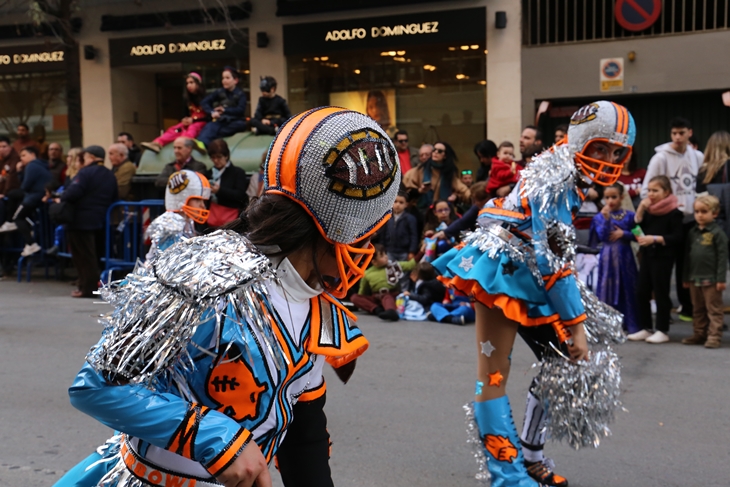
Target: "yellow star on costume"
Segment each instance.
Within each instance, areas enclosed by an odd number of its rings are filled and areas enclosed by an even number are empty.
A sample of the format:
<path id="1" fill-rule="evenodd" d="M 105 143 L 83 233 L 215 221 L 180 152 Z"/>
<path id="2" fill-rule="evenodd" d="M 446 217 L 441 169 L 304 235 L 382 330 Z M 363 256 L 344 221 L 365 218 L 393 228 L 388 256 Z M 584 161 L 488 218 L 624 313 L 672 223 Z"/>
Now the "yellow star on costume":
<path id="1" fill-rule="evenodd" d="M 504 377 L 499 370 L 491 374 L 488 374 L 489 381 L 488 386 L 494 386 L 499 387 L 504 378 Z"/>

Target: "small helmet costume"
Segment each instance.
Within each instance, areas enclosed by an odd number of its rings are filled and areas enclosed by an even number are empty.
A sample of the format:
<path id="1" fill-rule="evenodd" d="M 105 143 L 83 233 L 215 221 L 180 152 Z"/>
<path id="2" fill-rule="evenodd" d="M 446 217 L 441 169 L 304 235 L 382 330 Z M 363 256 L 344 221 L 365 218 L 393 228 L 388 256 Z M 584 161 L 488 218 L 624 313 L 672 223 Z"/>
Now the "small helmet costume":
<path id="1" fill-rule="evenodd" d="M 399 160 L 393 143 L 377 122 L 359 112 L 335 107 L 321 107 L 297 115 L 283 125 L 270 147 L 264 171 L 264 193 L 285 195 L 304 208 L 312 217 L 324 239 L 334 245 L 340 281 L 336 289 L 327 289 L 336 297 L 343 298 L 350 287 L 362 277 L 374 253 L 374 248 L 368 239 L 388 220 L 401 180 Z"/>
<path id="2" fill-rule="evenodd" d="M 165 206 L 167 211 L 183 212 L 187 216 L 194 221 L 201 224 L 205 223 L 209 216 L 209 210 L 194 207 L 189 204 L 191 199 L 208 200 L 211 194 L 209 181 L 206 177 L 194 171 L 188 170 L 180 170 L 172 174 L 169 178 L 166 186 L 165 201 Z"/>
<path id="3" fill-rule="evenodd" d="M 631 157 L 632 149 L 636 136 L 636 125 L 630 112 L 623 106 L 613 102 L 605 101 L 598 101 L 584 106 L 574 113 L 571 118 L 567 136 L 567 141 L 582 174 L 595 183 L 605 186 L 613 185 L 618 179 L 624 165 Z M 625 148 L 618 162 L 608 162 L 589 157 L 585 153 L 590 143 L 597 141 L 616 144 Z"/>

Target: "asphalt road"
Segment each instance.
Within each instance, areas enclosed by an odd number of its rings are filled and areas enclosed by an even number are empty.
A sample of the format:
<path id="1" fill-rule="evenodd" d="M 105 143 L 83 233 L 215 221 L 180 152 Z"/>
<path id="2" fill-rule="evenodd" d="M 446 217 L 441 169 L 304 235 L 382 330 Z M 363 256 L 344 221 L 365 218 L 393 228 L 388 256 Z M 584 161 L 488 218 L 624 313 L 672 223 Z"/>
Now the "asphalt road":
<path id="1" fill-rule="evenodd" d="M 475 463 L 466 445 L 462 405 L 471 399 L 474 388 L 474 328 L 415 322 L 386 323 L 364 316 L 359 324 L 372 343 L 348 385 L 342 386 L 333 374 L 328 374 L 328 426 L 334 442 L 331 464 L 336 485 L 369 487 L 418 486 L 475 486 Z M 573 487 L 730 486 L 730 412 L 724 407 L 730 405 L 730 346 L 714 350 L 681 345 L 678 340 L 690 334 L 689 324 L 674 324 L 670 333 L 673 342 L 663 345 L 629 343 L 618 348 L 623 360 L 624 404 L 628 412 L 619 413 L 611 436 L 596 450 L 573 451 L 565 445 L 549 443 L 547 451 Z M 40 280 L 20 284 L 8 280 L 0 282 L 0 486 L 20 487 L 49 486 L 108 437 L 110 431 L 68 405 L 67 390 L 89 347 L 98 339 L 101 330 L 94 317 L 106 310 L 106 305 L 70 298 L 70 285 Z M 524 394 L 533 374 L 531 353 L 523 343 L 516 343 L 509 389 L 517 423 L 521 425 Z"/>

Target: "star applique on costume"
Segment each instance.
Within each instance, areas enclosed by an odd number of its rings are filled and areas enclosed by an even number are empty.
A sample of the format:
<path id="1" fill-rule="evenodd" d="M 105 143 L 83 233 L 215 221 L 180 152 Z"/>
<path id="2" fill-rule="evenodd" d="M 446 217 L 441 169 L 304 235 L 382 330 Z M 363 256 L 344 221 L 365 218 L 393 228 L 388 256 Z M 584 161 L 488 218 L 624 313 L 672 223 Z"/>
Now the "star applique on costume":
<path id="1" fill-rule="evenodd" d="M 469 256 L 471 257 L 463 257 L 462 256 L 460 264 L 457 266 L 462 269 L 466 272 L 470 272 L 470 270 L 474 267 L 473 260 L 474 256 Z"/>
<path id="2" fill-rule="evenodd" d="M 504 377 L 499 370 L 491 374 L 488 374 L 489 381 L 488 386 L 494 386 L 499 387 L 504 378 Z"/>
<path id="3" fill-rule="evenodd" d="M 481 348 L 481 353 L 490 358 L 492 353 L 497 348 L 493 346 L 489 340 L 485 341 L 487 342 L 480 342 Z"/>
<path id="4" fill-rule="evenodd" d="M 515 264 L 511 261 L 506 262 L 508 263 L 502 264 L 502 275 L 507 274 L 511 276 L 513 275 L 518 268 Z"/>

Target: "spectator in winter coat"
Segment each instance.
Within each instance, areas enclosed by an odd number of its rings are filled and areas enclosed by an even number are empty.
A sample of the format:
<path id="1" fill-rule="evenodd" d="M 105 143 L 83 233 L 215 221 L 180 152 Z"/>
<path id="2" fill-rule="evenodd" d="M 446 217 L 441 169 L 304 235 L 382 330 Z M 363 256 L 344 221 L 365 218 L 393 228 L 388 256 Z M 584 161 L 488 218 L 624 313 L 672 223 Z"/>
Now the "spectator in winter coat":
<path id="1" fill-rule="evenodd" d="M 39 159 L 39 152 L 36 146 L 28 146 L 21 150 L 20 156 L 22 168 L 19 175 L 23 195 L 22 202 L 15 212 L 12 219 L 17 229 L 22 236 L 26 245 L 20 255 L 27 257 L 41 250 L 40 245 L 34 241 L 31 224 L 28 219 L 33 220 L 36 210 L 40 205 L 45 194 L 45 187 L 51 180 L 51 175 L 46 161 Z"/>
<path id="2" fill-rule="evenodd" d="M 440 303 L 444 298 L 446 294 L 446 287 L 438 280 L 436 271 L 430 263 L 426 262 L 422 262 L 417 265 L 417 270 L 416 280 L 412 287 L 413 291 L 405 291 L 404 293 L 412 300 L 417 302 L 423 306 L 424 310 L 429 310 L 433 303 Z"/>
<path id="3" fill-rule="evenodd" d="M 421 196 L 418 202 L 418 208 L 425 209 L 439 200 L 445 200 L 452 202 L 459 200 L 468 202 L 470 198 L 470 190 L 461 182 L 456 163 L 456 155 L 451 146 L 444 142 L 435 142 L 431 159 L 425 163 L 413 168 L 404 175 L 403 183 L 406 188 L 418 190 Z"/>
<path id="4" fill-rule="evenodd" d="M 8 194 L 10 191 L 20 187 L 20 182 L 17 173 L 17 163 L 21 161 L 19 155 L 12 146 L 8 137 L 0 135 L 0 197 Z M 0 214 L 1 219 L 3 214 Z"/>
<path id="5" fill-rule="evenodd" d="M 224 139 L 218 139 L 211 142 L 208 147 L 209 158 L 213 161 L 214 166 L 206 175 L 210 182 L 212 195 L 211 200 L 219 205 L 240 210 L 244 209 L 248 204 L 248 196 L 246 192 L 248 184 L 246 172 L 241 168 L 235 166 L 231 163 L 229 148 Z"/>
<path id="6" fill-rule="evenodd" d="M 406 261 L 412 259 L 419 247 L 419 235 L 417 231 L 417 223 L 415 217 L 409 213 L 405 211 L 407 204 L 407 194 L 401 190 L 396 197 L 391 218 L 385 225 L 381 233 L 380 242 L 384 245 L 389 261 Z"/>
<path id="7" fill-rule="evenodd" d="M 405 174 L 412 168 L 416 167 L 419 163 L 419 152 L 416 148 L 409 146 L 409 134 L 404 130 L 400 130 L 395 133 L 394 140 L 401 169 L 403 174 Z"/>
<path id="8" fill-rule="evenodd" d="M 480 164 L 479 168 L 477 172 L 476 181 L 486 181 L 489 176 L 491 168 L 492 160 L 497 154 L 498 149 L 495 143 L 490 140 L 485 139 L 477 144 L 474 148 L 474 152 L 479 160 Z"/>
<path id="9" fill-rule="evenodd" d="M 191 139 L 184 137 L 179 137 L 173 144 L 173 149 L 175 161 L 165 165 L 155 181 L 155 186 L 164 190 L 167 184 L 169 177 L 175 172 L 185 169 L 189 169 L 202 174 L 206 174 L 207 168 L 204 163 L 196 160 L 192 157 L 192 151 L 195 146 L 195 142 Z"/>
<path id="10" fill-rule="evenodd" d="M 106 214 L 108 209 L 118 198 L 117 180 L 109 169 L 104 166 L 105 150 L 99 146 L 91 146 L 84 149 L 82 168 L 61 195 L 60 201 L 72 204 L 74 209 L 73 222 L 68 225 L 67 232 L 68 243 L 71 249 L 72 259 L 78 273 L 78 289 L 72 293 L 72 297 L 94 297 L 93 293 L 97 288 L 100 273 L 98 265 L 99 257 L 104 253 Z"/>
<path id="11" fill-rule="evenodd" d="M 510 187 L 516 183 L 519 178 L 519 174 L 522 169 L 514 160 L 514 145 L 510 142 L 506 141 L 501 143 L 498 149 L 497 156 L 493 159 L 488 183 L 486 189 L 489 194 L 493 196 L 497 196 L 497 191 L 501 188 Z"/>
<path id="12" fill-rule="evenodd" d="M 109 157 L 112 167 L 112 171 L 117 181 L 119 196 L 120 200 L 126 200 L 130 194 L 132 183 L 132 179 L 136 173 L 136 167 L 128 158 L 128 149 L 125 144 L 116 143 L 109 146 Z"/>
<path id="13" fill-rule="evenodd" d="M 117 142 L 125 145 L 128 149 L 128 159 L 138 167 L 141 157 L 141 149 L 135 144 L 133 136 L 127 132 L 118 133 Z"/>
<path id="14" fill-rule="evenodd" d="M 198 136 L 198 140 L 206 146 L 213 140 L 230 136 L 236 133 L 245 131 L 247 127 L 245 119 L 245 111 L 247 100 L 243 91 L 238 87 L 239 73 L 235 68 L 227 66 L 223 68 L 221 81 L 222 87 L 211 93 L 203 99 L 202 104 L 203 110 L 211 120 L 203 128 Z"/>
<path id="15" fill-rule="evenodd" d="M 48 167 L 51 173 L 54 185 L 60 186 L 64 184 L 66 173 L 66 162 L 63 153 L 62 145 L 56 142 L 53 142 L 48 145 Z"/>
<path id="16" fill-rule="evenodd" d="M 24 123 L 20 123 L 16 129 L 16 133 L 17 137 L 12 145 L 16 152 L 19 154 L 22 149 L 26 147 L 33 146 L 38 148 L 38 143 L 31 137 L 30 132 L 28 125 Z"/>
<path id="17" fill-rule="evenodd" d="M 656 147 L 656 152 L 649 163 L 642 187 L 641 194 L 642 199 L 648 198 L 648 184 L 655 176 L 665 176 L 670 180 L 672 193 L 677 198 L 678 208 L 684 215 L 683 224 L 683 233 L 675 253 L 676 257 L 676 290 L 681 307 L 679 318 L 683 321 L 692 321 L 692 313 L 693 309 L 689 291 L 682 286 L 683 280 L 682 276 L 685 252 L 684 246 L 691 228 L 695 225 L 693 205 L 696 194 L 696 182 L 699 169 L 702 164 L 704 156 L 700 151 L 696 150 L 689 144 L 689 140 L 693 133 L 690 121 L 681 117 L 677 117 L 670 122 L 671 137 L 672 141 Z"/>
<path id="18" fill-rule="evenodd" d="M 433 145 L 429 144 L 423 144 L 418 151 L 418 164 L 424 164 L 431 158 L 433 151 Z"/>
<path id="19" fill-rule="evenodd" d="M 250 122 L 252 127 L 251 130 L 258 135 L 275 135 L 279 127 L 292 116 L 289 108 L 285 99 L 276 94 L 277 82 L 272 76 L 266 76 L 261 79 L 260 87 L 261 93 L 255 113 Z"/>

